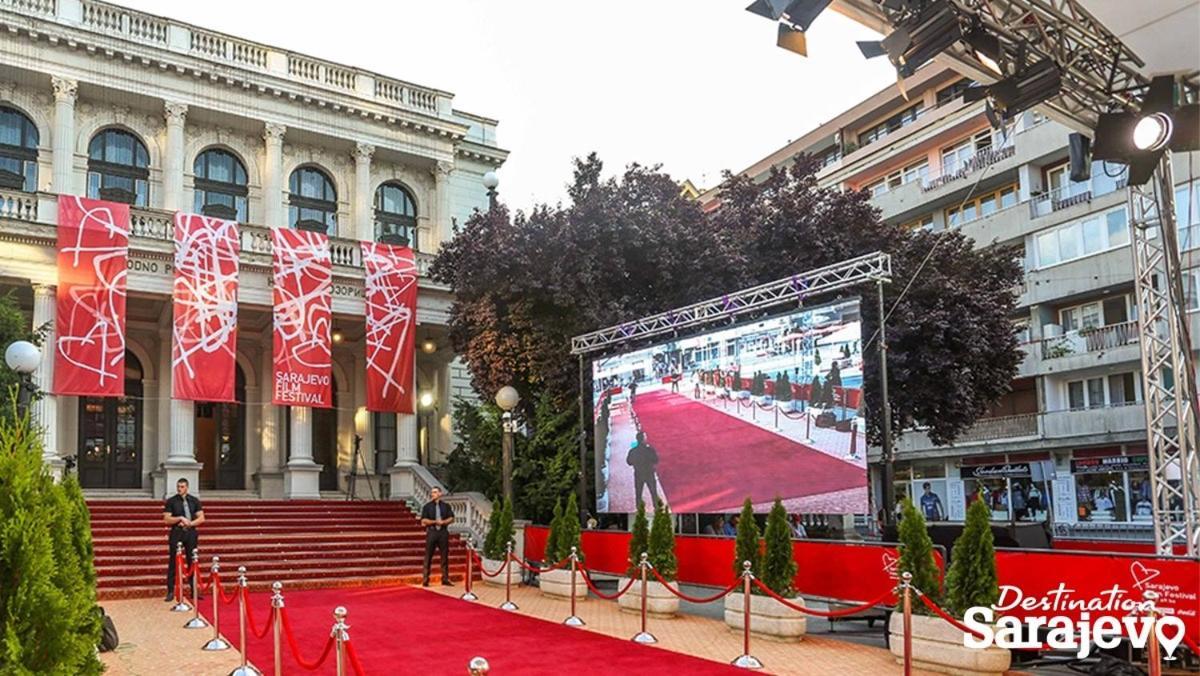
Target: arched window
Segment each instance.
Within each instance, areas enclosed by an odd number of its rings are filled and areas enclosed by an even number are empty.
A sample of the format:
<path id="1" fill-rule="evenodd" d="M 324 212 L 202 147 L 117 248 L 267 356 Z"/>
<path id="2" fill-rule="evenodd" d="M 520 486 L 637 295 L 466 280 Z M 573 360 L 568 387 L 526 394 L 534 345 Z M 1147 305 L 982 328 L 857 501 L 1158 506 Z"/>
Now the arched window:
<path id="1" fill-rule="evenodd" d="M 289 182 L 289 221 L 292 227 L 328 234 L 332 230 L 336 228 L 337 197 L 333 182 L 325 172 L 315 167 L 309 166 L 299 168 L 292 172 Z"/>
<path id="2" fill-rule="evenodd" d="M 120 129 L 106 129 L 94 136 L 89 144 L 88 157 L 88 197 L 126 203 L 143 207 L 149 204 L 148 186 L 149 170 L 148 151 L 143 143 L 131 133 Z"/>
<path id="3" fill-rule="evenodd" d="M 409 191 L 398 183 L 385 183 L 378 188 L 375 195 L 375 228 L 377 241 L 388 244 L 415 246 L 416 240 L 417 213 L 414 199 Z"/>
<path id="4" fill-rule="evenodd" d="M 31 192 L 37 190 L 37 149 L 39 137 L 36 127 L 28 117 L 18 110 L 8 107 L 0 106 L 0 187 Z"/>
<path id="5" fill-rule="evenodd" d="M 247 222 L 247 173 L 243 164 L 235 155 L 223 149 L 211 148 L 199 154 L 194 162 L 194 211 L 207 216 L 229 220 L 236 220 L 243 223 Z"/>

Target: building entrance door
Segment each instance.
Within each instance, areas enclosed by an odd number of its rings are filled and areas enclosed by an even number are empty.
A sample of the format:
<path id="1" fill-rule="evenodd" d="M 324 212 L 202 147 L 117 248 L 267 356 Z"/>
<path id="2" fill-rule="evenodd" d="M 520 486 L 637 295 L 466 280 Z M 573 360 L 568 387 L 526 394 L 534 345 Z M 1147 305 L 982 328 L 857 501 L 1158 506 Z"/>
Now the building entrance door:
<path id="1" fill-rule="evenodd" d="M 333 491 L 338 489 L 337 415 L 337 383 L 334 379 L 332 396 L 333 408 L 312 408 L 312 446 L 314 461 L 322 466 L 319 482 L 320 490 Z"/>
<path id="2" fill-rule="evenodd" d="M 203 465 L 200 476 L 201 488 L 225 490 L 243 490 L 245 485 L 245 403 L 245 383 L 241 368 L 237 366 L 235 380 L 235 403 L 196 402 L 194 429 L 197 459 Z"/>
<path id="3" fill-rule="evenodd" d="M 132 353 L 126 352 L 126 366 L 125 397 L 79 397 L 79 438 L 78 467 L 80 483 L 85 488 L 142 488 L 142 367 Z"/>

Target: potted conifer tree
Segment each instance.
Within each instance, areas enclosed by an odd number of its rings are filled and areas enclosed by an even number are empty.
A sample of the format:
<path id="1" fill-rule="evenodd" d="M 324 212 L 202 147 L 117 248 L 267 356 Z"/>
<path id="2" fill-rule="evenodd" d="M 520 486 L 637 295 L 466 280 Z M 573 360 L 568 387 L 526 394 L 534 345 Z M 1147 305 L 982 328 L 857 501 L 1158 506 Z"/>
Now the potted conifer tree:
<path id="1" fill-rule="evenodd" d="M 623 588 L 633 578 L 634 582 L 629 591 L 618 599 L 621 610 L 639 613 L 641 606 L 640 569 L 639 565 L 641 553 L 646 552 L 650 564 L 664 580 L 670 582 L 676 579 L 678 564 L 675 551 L 674 526 L 668 506 L 659 501 L 655 510 L 652 526 L 647 530 L 644 505 L 639 505 L 639 511 L 634 522 L 634 531 L 630 546 L 630 563 L 626 577 L 619 580 L 619 588 Z M 678 612 L 680 600 L 658 581 L 651 570 L 647 572 L 647 612 L 658 617 L 674 617 Z"/>
<path id="2" fill-rule="evenodd" d="M 489 519 L 489 529 L 485 538 L 483 551 L 481 556 L 484 569 L 489 572 L 496 572 L 504 565 L 508 543 L 513 541 L 515 535 L 511 502 L 505 501 L 498 508 L 493 504 L 493 511 Z M 512 562 L 505 571 L 494 576 L 482 575 L 483 583 L 503 587 L 508 579 L 513 584 L 519 584 L 521 579 L 519 566 Z"/>
<path id="3" fill-rule="evenodd" d="M 792 395 L 790 377 L 786 371 L 779 375 L 776 381 L 775 392 L 775 400 L 780 410 L 786 413 L 790 413 L 795 411 L 796 404 Z"/>
<path id="4" fill-rule="evenodd" d="M 552 523 L 550 539 L 554 544 L 553 553 L 548 549 L 544 566 L 548 568 L 570 556 L 572 547 L 576 548 L 576 553 L 580 563 L 585 559 L 581 543 L 581 531 L 578 505 L 575 493 L 571 492 L 566 506 L 556 518 L 557 524 Z M 547 570 L 539 574 L 539 586 L 544 595 L 570 599 L 572 592 L 571 566 L 567 563 L 557 570 Z M 574 592 L 577 600 L 587 599 L 587 588 L 585 583 L 577 577 Z"/>
<path id="5" fill-rule="evenodd" d="M 742 561 L 749 560 L 752 564 L 752 571 L 766 587 L 795 605 L 804 605 L 792 585 L 797 569 L 786 512 L 781 499 L 777 497 L 769 514 L 764 534 L 765 550 L 761 556 L 758 552 L 757 524 L 751 528 L 743 524 L 754 523 L 751 501 L 747 498 L 738 524 L 736 572 L 741 575 Z M 776 640 L 799 641 L 806 631 L 806 620 L 804 615 L 762 592 L 754 586 L 750 598 L 750 629 L 752 633 Z M 744 626 L 745 595 L 739 591 L 725 596 L 725 623 L 732 628 L 742 630 Z M 750 547 L 750 532 L 743 538 L 743 527 L 753 532 L 754 546 Z"/>
<path id="6" fill-rule="evenodd" d="M 953 562 L 947 574 L 945 609 L 960 619 L 970 607 L 992 605 L 998 601 L 999 595 L 990 509 L 984 501 L 976 499 L 968 508 L 963 531 L 955 542 L 952 550 Z M 1010 650 L 996 647 L 979 649 L 965 647 L 963 633 L 941 618 L 932 615 L 919 600 L 913 597 L 912 640 L 913 664 L 918 667 L 944 673 L 978 676 L 999 676 L 1007 671 L 1011 664 Z M 906 535 L 913 541 L 914 552 L 929 563 L 921 571 L 922 582 L 918 582 L 918 574 L 914 570 L 913 584 L 919 589 L 936 588 L 936 569 L 932 561 L 932 545 L 921 542 L 920 534 L 928 541 L 923 519 L 910 501 L 906 501 L 900 526 L 902 544 L 908 549 L 904 524 L 913 517 L 913 526 Z M 894 612 L 889 625 L 891 651 L 899 663 L 903 661 L 903 614 Z M 900 570 L 905 570 L 906 562 L 901 552 Z M 918 566 L 922 563 L 914 559 L 909 565 Z M 926 592 L 936 603 L 942 600 Z M 927 558 L 921 554 L 922 549 L 928 552 Z"/>

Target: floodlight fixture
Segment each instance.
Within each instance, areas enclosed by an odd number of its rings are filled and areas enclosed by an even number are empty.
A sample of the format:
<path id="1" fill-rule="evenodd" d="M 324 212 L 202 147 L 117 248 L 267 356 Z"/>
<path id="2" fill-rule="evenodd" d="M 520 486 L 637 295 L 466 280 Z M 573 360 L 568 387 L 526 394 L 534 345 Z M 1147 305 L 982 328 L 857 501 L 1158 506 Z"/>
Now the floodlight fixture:
<path id="1" fill-rule="evenodd" d="M 1093 159 L 1123 162 L 1129 167 L 1128 181 L 1129 185 L 1142 185 L 1151 178 L 1163 153 L 1168 149 L 1179 152 L 1200 150 L 1200 104 L 1178 105 L 1175 76 L 1164 75 L 1153 77 L 1138 110 L 1105 113 L 1100 115 L 1095 130 Z"/>
<path id="2" fill-rule="evenodd" d="M 1062 86 L 1062 72 L 1052 59 L 1047 58 L 1027 66 L 1013 75 L 986 86 L 968 87 L 963 93 L 964 101 L 970 102 L 987 99 L 988 104 L 987 117 L 994 127 L 998 128 L 1019 114 L 1058 95 Z"/>
<path id="3" fill-rule="evenodd" d="M 915 71 L 963 38 L 962 26 L 956 8 L 947 0 L 935 0 L 925 4 L 920 10 L 898 25 L 896 29 L 882 40 L 858 42 L 859 49 L 867 59 L 886 55 L 901 78 L 911 76 Z"/>

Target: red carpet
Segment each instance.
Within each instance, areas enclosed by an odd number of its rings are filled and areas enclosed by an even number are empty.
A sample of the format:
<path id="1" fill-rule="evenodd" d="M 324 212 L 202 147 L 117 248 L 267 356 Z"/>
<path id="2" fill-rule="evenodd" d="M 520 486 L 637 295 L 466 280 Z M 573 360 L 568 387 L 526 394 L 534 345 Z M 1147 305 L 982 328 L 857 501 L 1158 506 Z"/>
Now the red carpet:
<path id="1" fill-rule="evenodd" d="M 737 510 L 747 495 L 757 503 L 770 501 L 777 495 L 785 499 L 860 487 L 866 491 L 866 470 L 696 402 L 679 394 L 659 390 L 636 397 L 634 407 L 643 430 L 659 456 L 658 477 L 673 512 L 716 512 Z"/>
<path id="2" fill-rule="evenodd" d="M 471 657 L 482 656 L 488 660 L 493 674 L 711 674 L 740 672 L 723 664 L 634 643 L 474 603 L 470 603 L 412 587 L 393 587 L 285 592 L 286 614 L 306 661 L 315 661 L 329 636 L 333 620 L 332 611 L 338 604 L 346 607 L 350 635 L 367 676 L 383 676 L 402 673 L 462 675 Z M 273 673 L 274 662 L 270 633 L 264 639 L 248 641 L 250 661 L 266 674 Z M 284 638 L 284 674 L 335 674 L 332 657 L 316 672 L 302 671 L 294 660 Z M 236 605 L 222 607 L 222 632 L 236 647 L 238 639 Z M 255 621 L 260 631 L 269 617 L 269 594 L 255 593 L 250 596 Z M 202 605 L 209 619 L 210 602 Z"/>

